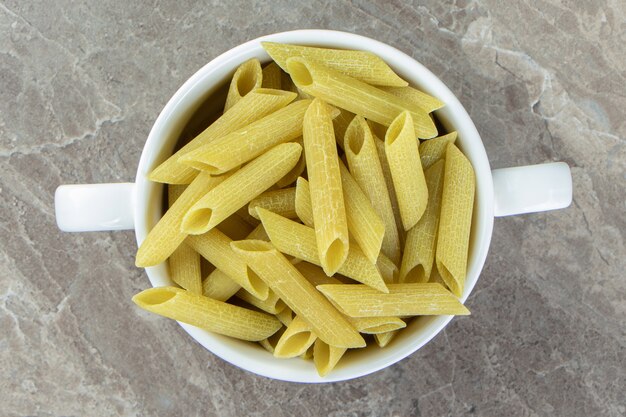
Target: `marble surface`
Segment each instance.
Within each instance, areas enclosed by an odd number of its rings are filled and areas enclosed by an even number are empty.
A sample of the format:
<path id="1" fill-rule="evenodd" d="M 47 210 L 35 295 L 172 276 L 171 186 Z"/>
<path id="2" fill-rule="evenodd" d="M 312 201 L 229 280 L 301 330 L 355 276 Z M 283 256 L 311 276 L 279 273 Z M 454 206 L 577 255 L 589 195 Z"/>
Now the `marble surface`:
<path id="1" fill-rule="evenodd" d="M 412 2 L 324 1 L 298 2 L 192 1 L 64 1 L 0 0 L 0 407 L 2 416 L 370 416 L 620 416 L 626 414 L 626 296 L 624 232 L 626 228 L 626 95 L 626 4 L 620 0 L 526 1 L 465 0 Z M 497 219 L 490 253 L 482 277 L 467 304 L 474 315 L 458 319 L 424 348 L 396 365 L 368 377 L 331 385 L 307 386 L 268 380 L 242 371 L 219 360 L 190 339 L 176 324 L 141 312 L 129 301 L 132 295 L 149 285 L 145 274 L 132 265 L 136 246 L 132 232 L 64 234 L 56 230 L 52 196 L 59 183 L 132 181 L 144 141 L 160 109 L 186 78 L 217 54 L 259 35 L 296 28 L 329 28 L 351 31 L 382 40 L 412 55 L 441 77 L 466 107 L 482 134 L 493 168 L 562 160 L 571 165 L 575 189 L 573 206 L 562 211 Z"/>

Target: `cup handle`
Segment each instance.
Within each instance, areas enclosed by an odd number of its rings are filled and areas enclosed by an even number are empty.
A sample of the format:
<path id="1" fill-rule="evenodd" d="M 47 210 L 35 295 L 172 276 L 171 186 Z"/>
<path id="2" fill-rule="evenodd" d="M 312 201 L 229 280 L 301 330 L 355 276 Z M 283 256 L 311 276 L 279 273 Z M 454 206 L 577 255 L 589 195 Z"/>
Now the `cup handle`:
<path id="1" fill-rule="evenodd" d="M 62 185 L 57 188 L 55 194 L 55 214 L 58 227 L 63 231 L 72 232 L 129 230 L 134 228 L 134 197 L 135 183 L 110 183 L 108 184 L 94 184 Z"/>
<path id="2" fill-rule="evenodd" d="M 563 162 L 556 162 L 536 165 L 497 169 L 492 171 L 495 201 L 494 208 L 494 213 L 496 217 L 553 210 L 568 207 L 572 201 L 572 179 L 569 166 Z"/>

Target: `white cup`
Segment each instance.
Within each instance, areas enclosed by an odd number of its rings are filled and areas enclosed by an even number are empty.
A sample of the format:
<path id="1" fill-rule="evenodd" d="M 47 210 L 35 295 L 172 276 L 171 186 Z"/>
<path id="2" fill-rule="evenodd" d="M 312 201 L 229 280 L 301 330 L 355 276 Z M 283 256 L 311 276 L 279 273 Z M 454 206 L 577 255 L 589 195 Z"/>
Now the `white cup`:
<path id="1" fill-rule="evenodd" d="M 145 144 L 134 183 L 74 185 L 62 185 L 55 192 L 56 221 L 61 230 L 74 232 L 135 229 L 138 246 L 162 215 L 163 185 L 147 181 L 147 174 L 172 153 L 177 139 L 192 115 L 205 100 L 227 81 L 239 64 L 254 57 L 266 63 L 270 59 L 259 42 L 266 41 L 337 48 L 367 50 L 375 53 L 388 63 L 399 75 L 413 85 L 443 101 L 447 105 L 435 114 L 448 131 L 456 130 L 458 134 L 457 144 L 472 163 L 476 176 L 476 193 L 467 276 L 462 301 L 466 300 L 475 286 L 485 261 L 491 240 L 494 217 L 550 210 L 567 207 L 572 200 L 572 182 L 569 167 L 564 163 L 556 163 L 492 170 L 480 137 L 471 119 L 456 97 L 435 75 L 408 55 L 386 44 L 355 34 L 323 30 L 299 30 L 265 36 L 245 43 L 226 52 L 213 60 L 198 71 L 173 95 L 157 119 Z M 441 331 L 451 320 L 453 316 L 432 316 L 415 319 L 384 349 L 373 346 L 347 353 L 335 370 L 324 378 L 319 377 L 312 363 L 298 358 L 288 360 L 277 359 L 258 345 L 218 335 L 181 323 L 182 327 L 205 348 L 236 366 L 266 377 L 295 382 L 328 382 L 345 380 L 366 375 L 394 364 L 419 349 Z M 152 286 L 172 285 L 165 263 L 145 269 Z"/>

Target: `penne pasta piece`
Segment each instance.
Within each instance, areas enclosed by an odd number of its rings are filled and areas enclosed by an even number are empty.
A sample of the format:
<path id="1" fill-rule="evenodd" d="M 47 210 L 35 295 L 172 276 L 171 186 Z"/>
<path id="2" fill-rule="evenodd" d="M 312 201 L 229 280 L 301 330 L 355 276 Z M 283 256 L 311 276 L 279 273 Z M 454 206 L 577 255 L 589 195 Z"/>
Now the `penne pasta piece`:
<path id="1" fill-rule="evenodd" d="M 292 184 L 296 181 L 298 177 L 302 175 L 306 168 L 306 158 L 304 150 L 304 146 L 302 137 L 300 137 L 293 141 L 294 142 L 299 143 L 303 148 L 300 158 L 294 168 L 276 183 L 277 188 L 283 188 L 288 186 Z"/>
<path id="2" fill-rule="evenodd" d="M 311 202 L 310 189 L 308 181 L 301 177 L 299 177 L 296 184 L 295 207 L 296 215 L 306 226 L 313 227 L 314 223 L 312 207 Z"/>
<path id="3" fill-rule="evenodd" d="M 240 240 L 245 238 L 254 228 L 240 216 L 237 214 L 233 214 L 227 218 L 218 225 L 218 229 L 226 235 L 233 240 Z"/>
<path id="4" fill-rule="evenodd" d="M 171 279 L 181 287 L 193 293 L 202 294 L 202 282 L 201 259 L 200 255 L 184 243 L 181 243 L 177 249 L 169 256 L 169 268 Z M 188 187 L 185 185 L 168 185 L 168 207 L 171 207 L 184 191 Z"/>
<path id="5" fill-rule="evenodd" d="M 394 262 L 381 253 L 377 259 L 376 266 L 382 276 L 385 283 L 396 283 L 398 278 L 399 272 L 398 268 Z"/>
<path id="6" fill-rule="evenodd" d="M 415 88 L 409 86 L 403 87 L 390 87 L 382 86 L 381 89 L 393 95 L 404 99 L 423 109 L 426 113 L 430 113 L 445 106 L 444 103 L 436 98 L 425 93 Z"/>
<path id="7" fill-rule="evenodd" d="M 467 308 L 450 292 L 440 285 L 435 283 L 411 283 L 409 284 L 388 284 L 389 294 L 384 294 L 361 284 L 321 285 L 315 287 L 323 294 L 343 313 L 351 317 L 413 316 L 420 315 L 469 315 Z"/>
<path id="8" fill-rule="evenodd" d="M 273 354 L 275 350 L 275 346 L 287 327 L 282 326 L 278 331 L 268 338 L 262 340 L 258 342 L 261 346 L 269 352 Z"/>
<path id="9" fill-rule="evenodd" d="M 348 228 L 337 152 L 331 115 L 329 107 L 319 99 L 315 99 L 305 113 L 303 123 L 303 136 L 310 190 L 311 200 L 318 254 L 323 269 L 329 275 L 333 275 L 345 261 L 348 255 L 349 243 Z"/>
<path id="10" fill-rule="evenodd" d="M 406 327 L 406 323 L 398 317 L 353 317 L 346 316 L 348 320 L 360 333 L 367 334 L 380 334 L 398 330 Z"/>
<path id="11" fill-rule="evenodd" d="M 278 358 L 291 358 L 305 354 L 308 349 L 314 343 L 317 338 L 311 327 L 307 321 L 303 320 L 300 316 L 296 316 L 289 325 L 281 337 L 275 347 L 274 356 Z"/>
<path id="12" fill-rule="evenodd" d="M 298 90 L 294 83 L 289 74 L 283 71 L 281 74 L 281 88 L 282 90 L 296 93 L 296 95 L 298 94 Z M 300 99 L 299 97 L 296 99 Z"/>
<path id="13" fill-rule="evenodd" d="M 181 226 L 182 231 L 191 234 L 197 234 L 206 233 L 275 183 L 279 179 L 285 175 L 295 164 L 300 156 L 301 146 L 296 143 L 285 143 L 275 147 L 243 167 L 210 191 L 190 208 L 183 218 Z"/>
<path id="14" fill-rule="evenodd" d="M 291 187 L 293 188 L 282 189 L 264 192 L 249 202 L 248 211 L 250 215 L 259 220 L 259 218 L 255 208 L 260 207 L 289 218 L 296 218 L 297 216 L 295 209 L 296 187 Z"/>
<path id="15" fill-rule="evenodd" d="M 429 115 L 420 108 L 405 100 L 355 79 L 328 68 L 319 63 L 298 58 L 289 58 L 287 62 L 288 71 L 297 87 L 301 89 L 306 93 L 323 100 L 332 105 L 372 120 L 388 127 L 398 115 L 404 111 L 409 111 L 414 121 L 414 135 L 420 138 L 431 138 L 437 136 L 437 128 Z"/>
<path id="16" fill-rule="evenodd" d="M 399 282 L 428 282 L 431 273 L 434 260 L 440 209 L 441 203 L 441 194 L 443 189 L 444 173 L 444 161 L 439 161 L 427 170 L 425 174 L 428 191 L 428 202 L 424 214 L 417 224 L 408 231 L 399 276 Z"/>
<path id="17" fill-rule="evenodd" d="M 375 263 L 380 253 L 386 232 L 385 224 L 353 177 L 343 163 L 340 163 L 340 170 L 347 218 L 348 228 L 352 236 L 370 262 Z"/>
<path id="18" fill-rule="evenodd" d="M 384 141 L 375 136 L 374 136 L 377 153 L 381 164 L 386 185 L 389 195 L 400 240 L 402 248 L 404 246 L 405 238 L 405 234 L 399 209 L 397 197 L 393 183 L 391 172 L 385 151 Z M 382 136 L 383 140 L 384 136 Z"/>
<path id="19" fill-rule="evenodd" d="M 308 262 L 303 261 L 298 263 L 294 265 L 303 276 L 314 286 L 325 284 L 341 284 L 342 282 L 337 279 L 333 277 L 328 277 L 320 267 L 312 264 Z"/>
<path id="20" fill-rule="evenodd" d="M 236 211 L 236 215 L 238 216 L 252 227 L 257 227 L 260 223 L 258 220 L 251 216 L 248 212 L 247 206 L 242 206 L 241 208 Z"/>
<path id="21" fill-rule="evenodd" d="M 239 299 L 244 301 L 251 305 L 260 309 L 268 313 L 276 315 L 286 307 L 285 303 L 271 290 L 269 291 L 268 296 L 265 300 L 261 300 L 242 288 L 234 295 Z"/>
<path id="22" fill-rule="evenodd" d="M 259 299 L 267 299 L 269 291 L 267 284 L 253 271 L 249 268 L 244 260 L 236 253 L 232 250 L 230 244 L 233 241 L 217 229 L 214 229 L 201 235 L 193 236 L 189 236 L 186 241 L 189 245 L 234 281 Z"/>
<path id="23" fill-rule="evenodd" d="M 321 266 L 321 263 L 316 245 L 315 233 L 314 229 L 285 218 L 263 209 L 259 208 L 258 212 L 264 227 L 273 245 L 280 251 L 286 254 L 316 265 Z M 349 250 L 347 258 L 343 265 L 339 268 L 338 272 L 343 275 L 372 287 L 379 291 L 387 292 L 387 287 L 377 267 L 369 261 L 357 245 L 352 245 Z"/>
<path id="24" fill-rule="evenodd" d="M 390 168 L 395 189 L 404 230 L 407 231 L 417 223 L 424 213 L 428 199 L 428 191 L 418 152 L 418 144 L 412 133 L 412 127 L 413 123 L 411 115 L 407 112 L 403 112 L 388 129 L 385 139 L 385 151 Z"/>
<path id="25" fill-rule="evenodd" d="M 344 148 L 344 139 L 346 131 L 351 123 L 355 116 L 354 114 L 340 108 L 340 114 L 333 120 L 333 124 L 335 135 L 336 141 L 339 146 L 343 151 Z"/>
<path id="26" fill-rule="evenodd" d="M 225 273 L 218 269 L 216 269 L 206 277 L 203 283 L 203 295 L 210 298 L 220 301 L 226 301 L 234 295 L 241 289 L 241 285 L 236 282 Z"/>
<path id="27" fill-rule="evenodd" d="M 205 195 L 228 177 L 212 177 L 207 174 L 202 174 L 197 176 L 192 182 L 152 229 L 141 244 L 136 255 L 136 266 L 141 267 L 154 266 L 166 260 L 185 239 L 187 234 L 181 231 L 181 224 L 185 213 Z"/>
<path id="28" fill-rule="evenodd" d="M 287 60 L 292 57 L 299 57 L 318 61 L 338 71 L 367 83 L 375 85 L 396 86 L 408 86 L 407 82 L 403 80 L 379 57 L 371 52 L 351 50 L 342 50 L 312 47 L 266 42 L 262 42 L 262 46 L 277 64 L 287 72 Z"/>
<path id="29" fill-rule="evenodd" d="M 262 70 L 262 83 L 261 87 L 265 88 L 276 89 L 281 89 L 282 85 L 281 81 L 283 72 L 279 66 L 275 62 L 271 62 L 265 66 Z"/>
<path id="30" fill-rule="evenodd" d="M 314 345 L 313 358 L 316 369 L 319 375 L 323 377 L 335 368 L 336 365 L 347 350 L 346 348 L 332 346 L 317 338 Z"/>
<path id="31" fill-rule="evenodd" d="M 385 333 L 375 334 L 374 337 L 376 343 L 380 348 L 384 348 L 385 347 L 394 339 L 398 332 L 398 330 L 393 330 L 395 331 L 390 331 Z"/>
<path id="32" fill-rule="evenodd" d="M 347 321 L 298 271 L 271 243 L 257 240 L 248 240 L 231 243 L 233 250 L 240 255 L 287 305 L 294 312 L 310 325 L 319 338 L 335 346 L 346 347 L 365 347 L 365 342 L 359 334 Z"/>
<path id="33" fill-rule="evenodd" d="M 455 295 L 462 297 L 466 274 L 475 187 L 475 178 L 473 169 L 470 162 L 454 144 L 448 144 L 446 154 L 445 168 L 436 254 L 436 263 L 438 271 L 446 284 Z"/>
<path id="34" fill-rule="evenodd" d="M 292 321 L 294 316 L 293 311 L 287 306 L 280 311 L 280 312 L 275 315 L 284 326 L 289 326 L 289 325 Z"/>
<path id="35" fill-rule="evenodd" d="M 373 208 L 384 224 L 384 234 L 381 251 L 395 263 L 399 264 L 401 257 L 401 251 L 400 240 L 388 191 L 386 185 L 382 168 L 376 149 L 375 142 L 368 125 L 361 116 L 356 116 L 346 131 L 344 147 L 350 171 L 355 181 L 366 195 Z"/>
<path id="36" fill-rule="evenodd" d="M 270 241 L 269 237 L 265 231 L 262 224 L 259 224 L 247 237 L 247 239 L 254 240 L 259 240 Z"/>
<path id="37" fill-rule="evenodd" d="M 230 83 L 224 108 L 224 112 L 228 111 L 243 97 L 255 89 L 261 87 L 263 75 L 260 63 L 258 59 L 250 59 L 239 66 L 235 72 Z"/>
<path id="38" fill-rule="evenodd" d="M 138 306 L 148 311 L 185 323 L 216 333 L 250 341 L 259 341 L 272 335 L 281 327 L 281 323 L 273 316 L 263 313 L 257 312 L 218 301 L 174 287 L 158 287 L 145 290 L 135 295 L 132 299 Z"/>
<path id="39" fill-rule="evenodd" d="M 377 139 L 383 138 L 387 135 L 386 134 L 388 127 L 375 122 L 370 120 L 367 121 L 373 136 Z"/>
<path id="40" fill-rule="evenodd" d="M 305 360 L 309 360 L 313 359 L 314 345 L 314 344 L 309 347 L 309 349 L 303 354 L 299 357 Z"/>
<path id="41" fill-rule="evenodd" d="M 427 169 L 439 160 L 444 158 L 447 146 L 450 143 L 455 143 L 457 136 L 457 132 L 455 131 L 450 133 L 424 142 L 419 145 L 419 149 L 420 157 L 423 169 Z"/>
<path id="42" fill-rule="evenodd" d="M 238 167 L 248 162 L 279 144 L 293 140 L 302 135 L 302 124 L 305 113 L 311 102 L 302 100 L 295 102 L 231 133 L 196 149 L 179 158 L 179 162 L 186 164 L 196 169 L 209 172 L 213 175 L 219 175 Z"/>
<path id="43" fill-rule="evenodd" d="M 286 106 L 297 97 L 295 93 L 285 91 L 268 89 L 256 89 L 245 96 L 229 111 L 219 118 L 196 137 L 153 170 L 148 176 L 151 181 L 174 184 L 188 184 L 198 175 L 198 171 L 177 161 L 181 156 L 226 135 L 250 124 Z"/>

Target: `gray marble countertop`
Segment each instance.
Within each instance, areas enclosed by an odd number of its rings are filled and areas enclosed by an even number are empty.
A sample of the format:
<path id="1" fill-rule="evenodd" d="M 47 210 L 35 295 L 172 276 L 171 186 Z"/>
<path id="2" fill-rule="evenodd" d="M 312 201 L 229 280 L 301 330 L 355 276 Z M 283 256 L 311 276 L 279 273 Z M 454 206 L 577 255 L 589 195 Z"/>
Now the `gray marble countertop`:
<path id="1" fill-rule="evenodd" d="M 415 416 L 620 416 L 626 414 L 626 281 L 625 276 L 626 184 L 626 5 L 620 0 L 576 1 L 521 1 L 469 0 L 410 2 L 327 1 L 297 2 L 193 1 L 64 1 L 1 0 L 0 5 L 0 287 L 0 414 L 7 416 Z M 139 312 L 129 298 L 149 285 L 146 275 L 134 266 L 135 241 L 132 232 L 63 234 L 54 225 L 53 194 L 58 184 L 132 181 L 144 141 L 157 115 L 172 94 L 195 71 L 218 54 L 256 36 L 296 28 L 331 28 L 364 34 L 390 44 L 410 54 L 437 74 L 465 105 L 482 136 L 493 168 L 565 160 L 572 168 L 575 201 L 567 210 L 497 219 L 490 253 L 482 277 L 467 303 L 473 316 L 457 319 L 423 349 L 384 371 L 346 383 L 310 386 L 268 380 L 230 366 L 197 345 L 175 323 Z"/>

